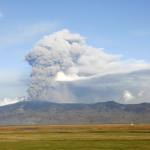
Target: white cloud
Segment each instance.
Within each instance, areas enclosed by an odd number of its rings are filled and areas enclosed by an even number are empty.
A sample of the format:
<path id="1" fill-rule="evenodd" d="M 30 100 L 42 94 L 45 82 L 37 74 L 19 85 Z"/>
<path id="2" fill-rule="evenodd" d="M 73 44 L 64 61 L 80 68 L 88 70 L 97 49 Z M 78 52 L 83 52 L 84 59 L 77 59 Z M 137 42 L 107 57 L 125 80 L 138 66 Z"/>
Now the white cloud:
<path id="1" fill-rule="evenodd" d="M 84 80 L 91 79 L 96 77 L 99 75 L 85 76 L 81 76 L 83 77 L 76 75 L 78 74 L 65 74 L 65 73 L 60 71 L 60 72 L 57 73 L 54 79 L 56 80 L 54 81 L 63 81 L 67 82 L 71 81 Z"/>
<path id="2" fill-rule="evenodd" d="M 24 101 L 26 99 L 23 97 L 9 98 L 5 97 L 7 98 L 0 99 L 0 106 L 9 105 L 10 104 L 14 104 L 18 102 Z"/>
<path id="3" fill-rule="evenodd" d="M 58 72 L 56 75 L 55 80 L 58 81 L 69 81 L 78 80 L 79 77 L 75 74 L 73 75 L 67 75 L 62 72 Z"/>
<path id="4" fill-rule="evenodd" d="M 130 91 L 126 90 L 125 92 L 124 90 L 123 97 L 125 102 L 128 103 L 133 100 L 135 99 L 135 97 Z"/>

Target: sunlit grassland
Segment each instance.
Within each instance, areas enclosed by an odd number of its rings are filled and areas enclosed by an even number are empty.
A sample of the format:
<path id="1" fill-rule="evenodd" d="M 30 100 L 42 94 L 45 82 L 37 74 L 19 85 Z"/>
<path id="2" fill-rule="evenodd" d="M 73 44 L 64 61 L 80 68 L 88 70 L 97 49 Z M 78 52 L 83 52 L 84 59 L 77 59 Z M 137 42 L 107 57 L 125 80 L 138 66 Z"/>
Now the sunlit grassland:
<path id="1" fill-rule="evenodd" d="M 57 150 L 150 150 L 150 125 L 133 125 L 135 126 L 127 125 L 40 125 L 35 125 L 31 126 L 0 126 L 0 150 Z"/>

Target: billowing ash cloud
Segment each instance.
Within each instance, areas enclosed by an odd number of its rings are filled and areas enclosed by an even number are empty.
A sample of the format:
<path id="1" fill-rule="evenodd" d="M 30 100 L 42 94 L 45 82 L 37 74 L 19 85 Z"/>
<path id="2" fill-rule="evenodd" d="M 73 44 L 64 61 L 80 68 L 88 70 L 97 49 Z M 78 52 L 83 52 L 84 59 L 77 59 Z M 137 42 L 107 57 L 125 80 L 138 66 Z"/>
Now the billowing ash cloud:
<path id="1" fill-rule="evenodd" d="M 68 91 L 67 83 L 65 84 L 66 81 L 85 80 L 95 76 L 107 75 L 108 74 L 121 73 L 133 71 L 143 69 L 150 68 L 150 65 L 145 62 L 141 60 L 124 60 L 118 55 L 114 55 L 105 53 L 103 49 L 99 48 L 95 48 L 91 46 L 86 43 L 85 38 L 78 34 L 72 33 L 65 29 L 63 30 L 47 36 L 40 40 L 26 57 L 26 59 L 32 67 L 31 80 L 30 86 L 28 90 L 29 98 L 33 100 L 59 100 L 56 102 L 72 102 L 76 99 L 72 93 Z"/>

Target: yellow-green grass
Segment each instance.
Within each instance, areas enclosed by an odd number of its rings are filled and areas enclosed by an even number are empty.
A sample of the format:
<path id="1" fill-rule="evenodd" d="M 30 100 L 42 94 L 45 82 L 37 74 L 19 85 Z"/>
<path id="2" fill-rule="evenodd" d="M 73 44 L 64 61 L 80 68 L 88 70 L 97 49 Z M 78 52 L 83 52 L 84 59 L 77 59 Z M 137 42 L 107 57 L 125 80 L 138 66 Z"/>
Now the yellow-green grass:
<path id="1" fill-rule="evenodd" d="M 0 126 L 0 150 L 150 150 L 150 125 L 119 125 L 116 124 L 112 125 L 44 125 L 22 126 Z"/>

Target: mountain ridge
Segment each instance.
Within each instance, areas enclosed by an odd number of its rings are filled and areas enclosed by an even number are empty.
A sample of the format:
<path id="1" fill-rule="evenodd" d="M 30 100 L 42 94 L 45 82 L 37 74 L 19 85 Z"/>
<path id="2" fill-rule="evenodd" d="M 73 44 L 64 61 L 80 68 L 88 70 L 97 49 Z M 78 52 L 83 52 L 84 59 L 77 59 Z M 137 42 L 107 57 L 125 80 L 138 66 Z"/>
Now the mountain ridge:
<path id="1" fill-rule="evenodd" d="M 5 125 L 3 124 L 12 125 L 33 124 L 96 124 L 103 123 L 101 124 L 110 123 L 150 123 L 150 116 L 149 118 L 150 110 L 150 103 L 132 104 L 120 104 L 116 102 L 111 101 L 107 102 L 100 102 L 91 104 L 73 103 L 56 103 L 44 101 L 24 101 L 19 103 L 3 106 L 0 107 L 0 125 Z"/>

